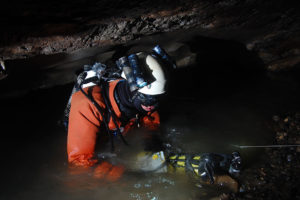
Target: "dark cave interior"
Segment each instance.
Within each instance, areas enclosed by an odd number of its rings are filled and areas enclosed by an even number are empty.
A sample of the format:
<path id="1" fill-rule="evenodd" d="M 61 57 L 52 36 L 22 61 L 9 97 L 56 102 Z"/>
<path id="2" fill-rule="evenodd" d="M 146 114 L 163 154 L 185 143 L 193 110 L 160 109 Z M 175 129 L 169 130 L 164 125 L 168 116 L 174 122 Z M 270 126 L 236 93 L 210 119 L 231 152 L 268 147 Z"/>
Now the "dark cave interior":
<path id="1" fill-rule="evenodd" d="M 190 133 L 185 133 L 190 145 L 201 146 L 206 150 L 214 149 L 203 144 L 219 148 L 218 144 L 230 140 L 241 142 L 243 137 L 252 142 L 262 143 L 267 142 L 299 144 L 299 117 L 292 121 L 290 117 L 298 114 L 300 107 L 300 82 L 299 25 L 298 2 L 248 0 L 180 1 L 154 1 L 91 0 L 59 1 L 43 2 L 32 0 L 21 1 L 13 0 L 3 4 L 0 23 L 3 28 L 0 34 L 0 60 L 4 60 L 8 76 L 0 80 L 1 128 L 1 136 L 0 149 L 4 154 L 2 158 L 3 163 L 1 168 L 4 172 L 4 180 L 0 186 L 5 189 L 0 194 L 0 199 L 39 199 L 48 194 L 48 199 L 69 199 L 70 195 L 75 199 L 96 199 L 106 195 L 106 191 L 99 191 L 86 185 L 82 192 L 83 196 L 68 193 L 63 181 L 57 177 L 66 177 L 62 172 L 66 167 L 66 135 L 60 121 L 75 80 L 75 73 L 85 64 L 97 62 L 111 63 L 122 55 L 147 50 L 157 44 L 164 46 L 180 67 L 170 74 L 170 81 L 167 97 L 160 105 L 161 119 L 167 128 L 175 127 L 178 118 L 178 126 L 184 130 L 194 129 L 199 132 L 206 129 L 207 140 L 193 144 Z M 295 189 L 299 184 L 299 148 L 249 152 L 248 160 L 244 175 L 239 181 L 241 189 L 236 193 L 230 193 L 222 197 L 218 193 L 211 192 L 220 199 L 299 199 L 300 195 Z M 269 177 L 261 172 L 262 168 L 272 171 L 283 170 L 281 175 Z M 270 121 L 277 116 L 288 115 L 277 120 L 279 127 L 272 129 Z M 235 134 L 244 133 L 239 136 L 223 133 L 223 129 Z M 293 163 L 285 161 L 290 154 L 294 158 Z M 189 199 L 200 199 L 204 196 L 197 194 Z M 277 182 L 282 179 L 288 185 L 284 187 Z M 286 129 L 285 125 L 290 122 L 295 124 Z M 285 139 L 279 139 L 282 133 L 286 133 Z M 171 195 L 162 199 L 177 199 Z M 129 195 L 126 199 L 138 199 Z M 141 199 L 156 199 L 145 196 Z M 200 133 L 194 140 L 201 139 Z M 284 194 L 286 187 L 291 188 Z M 255 162 L 262 159 L 260 165 Z M 194 187 L 186 187 L 192 191 Z M 217 140 L 216 144 L 210 142 Z M 220 131 L 219 135 L 214 133 Z M 278 190 L 273 193 L 274 188 Z M 122 26 L 123 21 L 127 22 Z"/>

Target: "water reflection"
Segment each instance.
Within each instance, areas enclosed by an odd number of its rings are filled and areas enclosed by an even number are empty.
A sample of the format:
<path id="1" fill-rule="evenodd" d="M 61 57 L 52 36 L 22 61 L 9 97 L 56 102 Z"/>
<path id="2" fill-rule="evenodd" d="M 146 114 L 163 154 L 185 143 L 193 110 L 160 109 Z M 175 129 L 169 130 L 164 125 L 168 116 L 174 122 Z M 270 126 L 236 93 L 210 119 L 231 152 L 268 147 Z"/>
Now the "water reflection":
<path id="1" fill-rule="evenodd" d="M 9 167 L 4 168 L 5 174 L 0 199 L 97 199 L 101 198 L 116 199 L 145 199 L 149 200 L 158 199 L 207 199 L 220 194 L 229 188 L 218 186 L 201 185 L 197 180 L 190 176 L 178 174 L 161 174 L 145 173 L 129 170 L 121 180 L 113 183 L 93 178 L 91 169 L 75 174 L 70 174 L 66 159 L 66 135 L 62 129 L 57 128 L 56 123 L 57 115 L 47 121 L 37 120 L 41 124 L 40 128 L 32 128 L 36 123 L 26 129 L 35 131 L 31 136 L 19 135 L 22 140 L 15 138 L 6 140 L 14 149 L 12 154 L 16 159 L 10 160 Z M 267 133 L 261 122 L 269 116 L 247 107 L 236 104 L 240 100 L 236 98 L 235 107 L 229 107 L 225 102 L 211 102 L 211 104 L 201 105 L 194 103 L 181 101 L 181 110 L 168 110 L 169 116 L 163 125 L 164 146 L 177 152 L 216 152 L 227 153 L 233 150 L 230 143 L 242 144 L 244 140 L 248 143 L 263 143 L 261 136 L 267 140 Z M 128 167 L 134 162 L 131 158 L 139 150 L 143 149 L 142 135 L 138 131 L 128 137 L 128 142 L 132 144 L 139 144 L 130 149 L 121 143 L 117 144 L 117 156 L 112 158 L 117 162 L 126 163 Z M 26 114 L 27 108 L 18 110 L 19 114 Z M 170 105 L 178 105 L 179 102 L 171 101 Z"/>

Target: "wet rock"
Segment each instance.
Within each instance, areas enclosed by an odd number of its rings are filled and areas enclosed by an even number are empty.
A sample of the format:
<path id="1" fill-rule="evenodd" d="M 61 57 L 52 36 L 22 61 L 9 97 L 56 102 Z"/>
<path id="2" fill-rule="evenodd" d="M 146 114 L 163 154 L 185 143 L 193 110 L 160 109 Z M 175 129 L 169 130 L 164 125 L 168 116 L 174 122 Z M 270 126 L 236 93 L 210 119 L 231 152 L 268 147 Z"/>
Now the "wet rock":
<path id="1" fill-rule="evenodd" d="M 49 46 L 47 47 L 46 47 L 40 52 L 42 53 L 48 55 L 46 54 L 51 54 L 53 52 L 53 48 Z"/>
<path id="2" fill-rule="evenodd" d="M 237 181 L 230 177 L 231 176 L 225 175 L 221 175 L 223 176 L 217 176 L 215 179 L 215 184 L 227 187 L 228 188 L 233 192 L 235 193 L 238 192 L 238 186 L 239 188 Z"/>
<path id="3" fill-rule="evenodd" d="M 120 32 L 121 30 L 121 32 L 124 31 L 127 27 L 127 23 L 128 25 L 127 21 L 121 21 L 121 22 L 117 24 L 117 26 Z"/>

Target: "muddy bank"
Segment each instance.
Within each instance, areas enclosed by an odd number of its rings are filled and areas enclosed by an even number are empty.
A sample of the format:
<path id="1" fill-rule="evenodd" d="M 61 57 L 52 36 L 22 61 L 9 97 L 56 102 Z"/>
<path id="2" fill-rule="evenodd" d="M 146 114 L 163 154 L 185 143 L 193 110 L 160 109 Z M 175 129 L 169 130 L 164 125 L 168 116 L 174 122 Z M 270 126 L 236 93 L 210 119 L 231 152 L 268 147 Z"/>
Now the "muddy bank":
<path id="1" fill-rule="evenodd" d="M 300 186 L 300 147 L 290 147 L 286 148 L 266 148 L 262 151 L 262 155 L 257 157 L 257 161 L 247 168 L 244 171 L 239 179 L 240 185 L 241 185 L 239 193 L 221 196 L 224 199 L 232 199 L 236 200 L 249 199 L 300 199 L 300 194 L 299 190 Z M 292 112 L 279 115 L 275 115 L 269 124 L 274 134 L 274 140 L 273 145 L 300 144 L 300 112 Z"/>

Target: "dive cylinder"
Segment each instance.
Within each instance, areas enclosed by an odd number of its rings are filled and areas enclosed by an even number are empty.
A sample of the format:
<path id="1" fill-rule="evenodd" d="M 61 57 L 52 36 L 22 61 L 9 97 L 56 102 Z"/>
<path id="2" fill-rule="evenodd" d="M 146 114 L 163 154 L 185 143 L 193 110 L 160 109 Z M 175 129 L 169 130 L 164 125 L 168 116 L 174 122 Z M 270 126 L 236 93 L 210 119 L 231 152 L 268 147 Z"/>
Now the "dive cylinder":
<path id="1" fill-rule="evenodd" d="M 93 65 L 84 65 L 83 70 L 77 77 L 75 84 L 72 90 L 65 109 L 64 111 L 63 122 L 62 122 L 64 126 L 66 131 L 68 130 L 68 126 L 69 114 L 71 105 L 72 95 L 80 90 L 80 85 L 82 85 L 82 88 L 90 87 L 96 85 L 100 80 L 102 75 L 105 73 L 106 65 L 97 62 Z"/>
<path id="2" fill-rule="evenodd" d="M 136 84 L 138 88 L 141 88 L 147 85 L 147 83 L 142 77 L 142 73 L 140 69 L 139 68 L 138 62 L 138 58 L 136 54 L 132 54 L 128 56 L 128 58 L 130 65 L 132 69 Z"/>
<path id="3" fill-rule="evenodd" d="M 92 65 L 85 65 L 84 68 L 84 72 L 86 72 L 86 76 L 84 80 L 90 80 L 92 81 L 88 81 L 82 85 L 82 88 L 84 88 L 96 85 L 100 80 L 105 71 L 106 67 L 104 64 L 96 62 L 95 64 L 91 66 Z"/>
<path id="4" fill-rule="evenodd" d="M 161 59 L 166 61 L 171 64 L 172 68 L 174 69 L 178 68 L 177 67 L 175 63 L 171 58 L 164 50 L 163 48 L 162 48 L 158 45 L 157 45 L 152 49 L 154 53 L 155 54 L 151 54 L 155 57 L 159 56 Z"/>
<path id="5" fill-rule="evenodd" d="M 119 68 L 119 69 L 123 70 L 124 74 L 129 85 L 130 91 L 132 92 L 138 89 L 137 84 L 136 86 L 136 82 L 135 80 L 133 71 L 129 64 L 129 62 L 127 58 L 127 57 L 124 56 L 124 57 L 119 58 L 116 62 L 116 63 Z"/>

